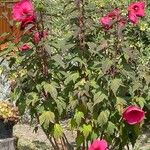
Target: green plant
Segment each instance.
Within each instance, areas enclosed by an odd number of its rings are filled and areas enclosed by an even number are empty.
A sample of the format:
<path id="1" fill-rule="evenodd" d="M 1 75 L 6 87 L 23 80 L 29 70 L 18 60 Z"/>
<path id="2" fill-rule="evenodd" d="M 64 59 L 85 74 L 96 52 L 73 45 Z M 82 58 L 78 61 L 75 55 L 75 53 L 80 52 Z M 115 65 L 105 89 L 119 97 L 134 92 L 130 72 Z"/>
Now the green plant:
<path id="1" fill-rule="evenodd" d="M 130 2 L 103 1 L 103 3 L 98 1 L 94 2 L 89 0 L 77 0 L 73 1 L 69 0 L 64 1 L 60 0 L 56 2 L 51 2 L 45 1 L 45 3 L 38 1 L 34 1 L 38 16 L 36 22 L 30 24 L 25 29 L 20 41 L 16 46 L 20 48 L 20 44 L 29 43 L 17 51 L 11 58 L 7 57 L 10 63 L 11 71 L 11 78 L 15 77 L 17 84 L 12 93 L 12 97 L 16 102 L 22 115 L 26 109 L 30 110 L 31 119 L 35 117 L 55 149 L 59 150 L 58 138 L 62 144 L 62 150 L 65 147 L 70 150 L 72 147 L 68 142 L 61 126 L 60 121 L 66 114 L 70 108 L 73 112 L 69 125 L 71 129 L 77 131 L 76 141 L 77 149 L 88 149 L 90 143 L 97 138 L 106 139 L 109 144 L 109 149 L 123 150 L 125 146 L 129 150 L 129 142 L 134 146 L 137 138 L 140 134 L 141 124 L 131 125 L 127 124 L 122 118 L 122 114 L 125 107 L 129 105 L 135 105 L 143 108 L 149 103 L 149 52 L 148 47 L 150 42 L 148 33 L 149 29 L 148 20 L 148 16 L 143 19 L 139 19 L 139 24 L 133 25 L 129 20 L 127 16 L 127 8 Z M 112 18 L 110 26 L 102 27 L 98 20 L 117 7 L 120 10 L 119 15 L 120 19 Z M 37 43 L 33 38 L 37 32 L 39 35 L 39 39 Z M 61 10 L 49 9 L 48 4 L 52 7 L 55 5 Z M 48 35 L 44 34 L 48 27 Z"/>

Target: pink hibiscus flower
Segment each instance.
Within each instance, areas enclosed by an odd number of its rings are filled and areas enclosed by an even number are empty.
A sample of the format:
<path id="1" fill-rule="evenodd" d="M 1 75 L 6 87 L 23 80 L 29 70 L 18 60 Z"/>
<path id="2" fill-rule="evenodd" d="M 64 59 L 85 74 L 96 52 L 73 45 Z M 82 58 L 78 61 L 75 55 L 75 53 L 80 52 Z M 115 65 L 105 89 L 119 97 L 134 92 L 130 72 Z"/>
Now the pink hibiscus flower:
<path id="1" fill-rule="evenodd" d="M 120 12 L 118 9 L 114 9 L 114 10 L 108 13 L 103 17 L 99 19 L 99 21 L 102 25 L 103 28 L 107 30 L 111 28 L 112 28 L 113 24 L 113 22 L 116 18 L 116 22 L 118 20 Z"/>
<path id="2" fill-rule="evenodd" d="M 109 150 L 107 149 L 108 145 L 107 142 L 104 140 L 94 140 L 92 144 L 90 146 L 88 150 Z"/>
<path id="3" fill-rule="evenodd" d="M 35 21 L 35 14 L 33 6 L 30 0 L 22 0 L 19 2 L 14 4 L 13 7 L 12 13 L 13 17 L 14 20 L 20 22 L 21 22 L 21 26 L 24 27 L 26 27 L 27 24 L 32 23 Z"/>
<path id="4" fill-rule="evenodd" d="M 103 28 L 108 29 L 111 27 L 110 23 L 111 25 L 111 21 L 110 17 L 106 16 L 103 17 L 98 21 L 102 24 Z"/>
<path id="5" fill-rule="evenodd" d="M 33 37 L 33 41 L 36 43 L 39 43 L 42 38 L 44 38 L 45 39 L 48 35 L 48 30 L 44 30 L 43 32 L 35 32 Z"/>
<path id="6" fill-rule="evenodd" d="M 145 112 L 140 108 L 136 106 L 129 106 L 124 110 L 123 115 L 123 120 L 125 120 L 128 124 L 133 125 L 137 124 L 144 120 L 145 114 Z"/>
<path id="7" fill-rule="evenodd" d="M 35 17 L 33 16 L 31 16 L 25 19 L 21 22 L 21 29 L 25 29 L 24 28 L 28 26 L 26 25 L 32 24 L 33 25 L 31 29 L 29 30 L 33 31 L 32 30 L 35 26 L 34 27 Z"/>
<path id="8" fill-rule="evenodd" d="M 128 11 L 133 13 L 137 16 L 140 17 L 144 17 L 145 15 L 144 8 L 145 10 L 145 2 L 135 2 L 131 4 L 128 6 Z"/>
<path id="9" fill-rule="evenodd" d="M 29 50 L 30 49 L 32 48 L 26 43 L 22 45 L 19 49 L 19 50 L 24 52 Z"/>
<path id="10" fill-rule="evenodd" d="M 135 2 L 131 4 L 128 6 L 128 15 L 129 19 L 133 24 L 137 24 L 138 22 L 138 17 L 144 17 L 145 15 L 145 2 Z"/>
<path id="11" fill-rule="evenodd" d="M 120 13 L 121 12 L 117 9 L 114 9 L 114 10 L 108 13 L 107 16 L 111 18 L 111 19 L 115 19 L 119 17 Z"/>
<path id="12" fill-rule="evenodd" d="M 138 22 L 138 18 L 133 12 L 129 12 L 128 15 L 129 19 L 133 24 L 137 24 Z"/>

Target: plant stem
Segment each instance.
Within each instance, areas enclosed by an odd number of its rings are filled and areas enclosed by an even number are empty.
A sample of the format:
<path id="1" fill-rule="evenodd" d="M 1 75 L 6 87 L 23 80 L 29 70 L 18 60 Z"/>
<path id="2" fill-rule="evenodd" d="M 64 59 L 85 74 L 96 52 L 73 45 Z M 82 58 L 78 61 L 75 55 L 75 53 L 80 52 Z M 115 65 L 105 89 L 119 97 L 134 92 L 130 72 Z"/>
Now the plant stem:
<path id="1" fill-rule="evenodd" d="M 78 10 L 80 14 L 78 17 L 79 32 L 78 34 L 79 46 L 82 51 L 82 55 L 84 53 L 85 43 L 85 39 L 84 26 L 85 26 L 84 19 L 84 0 L 80 0 L 79 4 L 77 6 Z"/>

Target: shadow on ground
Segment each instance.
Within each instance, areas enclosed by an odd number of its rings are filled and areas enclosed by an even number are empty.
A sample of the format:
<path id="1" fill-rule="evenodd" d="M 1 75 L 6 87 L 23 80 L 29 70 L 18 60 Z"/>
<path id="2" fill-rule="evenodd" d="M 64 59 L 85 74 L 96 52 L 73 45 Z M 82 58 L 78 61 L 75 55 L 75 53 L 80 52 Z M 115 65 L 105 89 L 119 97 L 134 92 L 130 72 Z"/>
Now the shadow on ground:
<path id="1" fill-rule="evenodd" d="M 31 141 L 33 142 L 25 140 L 26 141 L 22 142 L 19 141 L 18 145 L 18 149 L 16 150 L 51 150 L 53 149 L 44 142 L 36 141 Z"/>

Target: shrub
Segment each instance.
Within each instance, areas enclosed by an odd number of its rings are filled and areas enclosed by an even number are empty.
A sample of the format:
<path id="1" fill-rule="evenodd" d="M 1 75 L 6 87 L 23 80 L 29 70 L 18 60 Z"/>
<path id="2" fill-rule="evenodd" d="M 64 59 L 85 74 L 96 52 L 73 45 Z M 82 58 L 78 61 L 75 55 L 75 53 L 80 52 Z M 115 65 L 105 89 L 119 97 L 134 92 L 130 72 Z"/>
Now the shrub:
<path id="1" fill-rule="evenodd" d="M 30 114 L 32 118 L 36 118 L 55 149 L 60 149 L 57 140 L 60 139 L 63 144 L 68 149 L 73 148 L 68 142 L 61 126 L 60 121 L 66 114 L 69 109 L 74 112 L 69 123 L 70 129 L 77 131 L 76 141 L 77 149 L 88 149 L 90 143 L 94 142 L 89 149 L 95 149 L 93 145 L 97 145 L 102 141 L 107 141 L 109 149 L 121 150 L 125 148 L 129 149 L 129 142 L 134 146 L 139 135 L 141 127 L 145 116 L 144 109 L 148 103 L 149 99 L 149 56 L 149 36 L 147 32 L 149 32 L 148 18 L 145 12 L 149 4 L 141 1 L 132 3 L 122 2 L 112 2 L 108 0 L 106 2 L 78 0 L 73 1 L 67 0 L 65 2 L 60 0 L 53 2 L 44 2 L 35 1 L 35 8 L 29 0 L 24 0 L 17 5 L 22 5 L 21 9 L 17 10 L 18 15 L 23 13 L 20 20 L 14 15 L 15 20 L 19 21 L 21 30 L 24 32 L 19 42 L 15 44 L 19 48 L 10 58 L 6 57 L 10 61 L 11 73 L 15 74 L 16 86 L 12 91 L 12 97 L 21 111 L 22 115 L 26 109 L 30 109 Z M 49 10 L 49 5 L 54 8 Z M 106 148 L 102 142 L 103 147 L 98 149 Z M 28 6 L 23 4 L 28 2 Z M 60 9 L 55 10 L 56 6 Z M 16 5 L 12 8 L 15 10 Z M 97 142 L 99 140 L 98 144 L 93 144 Z"/>

